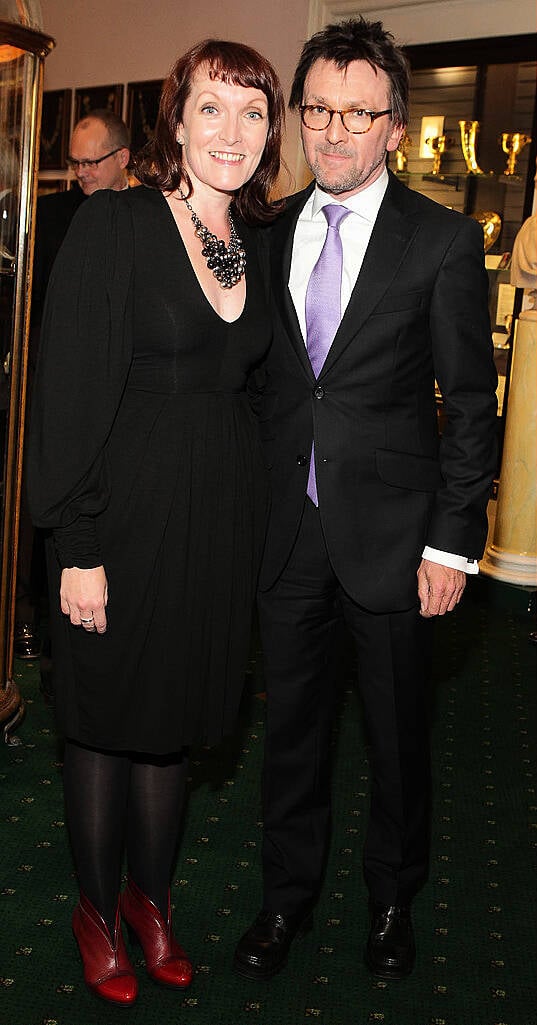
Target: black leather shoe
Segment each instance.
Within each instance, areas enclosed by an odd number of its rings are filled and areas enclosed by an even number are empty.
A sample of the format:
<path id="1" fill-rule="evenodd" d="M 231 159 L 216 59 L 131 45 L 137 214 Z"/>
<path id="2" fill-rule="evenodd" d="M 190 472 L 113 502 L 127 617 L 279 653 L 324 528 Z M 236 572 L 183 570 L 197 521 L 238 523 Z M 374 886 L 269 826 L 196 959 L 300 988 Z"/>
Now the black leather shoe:
<path id="1" fill-rule="evenodd" d="M 29 623 L 17 622 L 15 627 L 14 640 L 14 655 L 20 659 L 32 659 L 38 657 L 40 650 L 40 643 L 34 631 L 33 625 Z"/>
<path id="2" fill-rule="evenodd" d="M 307 917 L 296 915 L 284 915 L 262 910 L 249 930 L 243 935 L 236 948 L 233 964 L 234 971 L 247 979 L 264 981 L 270 979 L 286 965 L 289 951 L 293 939 L 311 930 L 313 923 L 311 913 Z"/>
<path id="3" fill-rule="evenodd" d="M 415 943 L 409 906 L 388 906 L 372 901 L 371 908 L 371 925 L 365 955 L 366 965 L 374 975 L 384 979 L 402 979 L 412 972 L 415 960 Z"/>

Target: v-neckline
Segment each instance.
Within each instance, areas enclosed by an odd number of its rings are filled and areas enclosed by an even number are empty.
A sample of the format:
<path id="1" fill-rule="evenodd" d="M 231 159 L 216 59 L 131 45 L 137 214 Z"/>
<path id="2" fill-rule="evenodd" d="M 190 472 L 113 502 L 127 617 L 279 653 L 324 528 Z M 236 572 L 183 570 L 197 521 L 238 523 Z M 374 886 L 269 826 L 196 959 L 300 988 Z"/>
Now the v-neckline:
<path id="1" fill-rule="evenodd" d="M 218 313 L 205 291 L 200 281 L 193 265 L 178 224 L 163 192 L 160 192 L 161 199 L 165 206 L 170 219 L 186 256 L 193 277 L 206 303 L 214 315 L 220 322 L 229 326 L 237 324 L 244 315 L 246 309 L 248 298 L 248 265 L 246 266 L 245 275 L 245 296 L 243 306 L 238 316 L 232 320 L 227 320 Z"/>

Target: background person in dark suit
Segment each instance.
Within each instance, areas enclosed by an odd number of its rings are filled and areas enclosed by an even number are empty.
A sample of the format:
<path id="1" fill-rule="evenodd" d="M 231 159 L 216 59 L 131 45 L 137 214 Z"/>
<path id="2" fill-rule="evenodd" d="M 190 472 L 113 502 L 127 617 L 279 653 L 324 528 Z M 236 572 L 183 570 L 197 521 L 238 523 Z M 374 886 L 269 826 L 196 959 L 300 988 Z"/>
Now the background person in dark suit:
<path id="1" fill-rule="evenodd" d="M 128 128 L 119 116 L 108 110 L 95 110 L 77 122 L 72 133 L 69 151 L 68 162 L 76 178 L 76 184 L 68 191 L 43 196 L 38 199 L 37 208 L 32 300 L 32 317 L 34 322 L 40 322 L 43 302 L 53 264 L 74 214 L 85 198 L 102 189 L 121 190 L 128 187 L 127 169 L 130 159 L 130 141 Z"/>
<path id="2" fill-rule="evenodd" d="M 366 957 L 371 972 L 395 979 L 411 973 L 416 954 L 409 906 L 427 877 L 430 811 L 429 727 L 427 719 L 427 655 L 432 618 L 453 610 L 462 596 L 467 572 L 476 572 L 486 537 L 486 506 L 494 470 L 495 384 L 482 234 L 477 223 L 410 191 L 386 170 L 386 154 L 395 152 L 408 120 L 408 70 L 405 58 L 381 24 L 358 20 L 327 27 L 305 43 L 292 88 L 290 106 L 301 110 L 303 151 L 316 181 L 288 202 L 285 212 L 270 230 L 272 305 L 276 331 L 268 359 L 261 414 L 272 487 L 272 510 L 260 583 L 260 623 L 266 663 L 267 719 L 264 777 L 263 910 L 237 946 L 234 966 L 244 977 L 267 979 L 285 964 L 291 940 L 305 924 L 319 893 L 328 844 L 330 807 L 329 752 L 335 688 L 336 630 L 343 620 L 354 638 L 370 745 L 371 805 L 363 859 L 371 911 Z M 342 265 L 334 286 L 323 253 L 339 236 Z M 447 426 L 439 439 L 435 399 L 435 377 L 442 390 Z M 326 204 L 345 206 L 339 228 L 327 228 Z M 329 332 L 325 315 L 341 304 L 341 316 Z"/>
<path id="3" fill-rule="evenodd" d="M 28 372 L 28 392 L 30 396 L 35 371 L 45 296 L 53 264 L 75 213 L 86 198 L 101 189 L 123 190 L 128 187 L 127 169 L 130 159 L 130 141 L 128 128 L 119 116 L 110 111 L 99 108 L 77 122 L 72 133 L 68 161 L 76 178 L 76 184 L 69 190 L 39 197 L 37 203 L 33 269 L 32 302 Z M 44 591 L 44 557 L 42 545 L 34 543 L 36 537 L 23 492 L 21 508 L 17 578 L 17 594 L 14 651 L 17 657 L 27 659 L 36 658 L 42 646 L 41 675 L 43 692 L 50 697 L 48 640 L 39 637 L 36 616 L 40 596 Z"/>

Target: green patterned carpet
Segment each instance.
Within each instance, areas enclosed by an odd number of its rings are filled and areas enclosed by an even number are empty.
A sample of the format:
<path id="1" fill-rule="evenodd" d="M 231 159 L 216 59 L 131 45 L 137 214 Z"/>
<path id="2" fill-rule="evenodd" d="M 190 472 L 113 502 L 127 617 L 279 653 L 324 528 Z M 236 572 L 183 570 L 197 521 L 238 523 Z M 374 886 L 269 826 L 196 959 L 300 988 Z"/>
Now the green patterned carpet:
<path id="1" fill-rule="evenodd" d="M 173 887 L 176 932 L 197 966 L 192 988 L 184 994 L 158 988 L 139 970 L 140 995 L 131 1010 L 112 1008 L 88 994 L 69 927 L 76 892 L 63 817 L 59 755 L 52 716 L 39 691 L 37 664 L 17 663 L 17 678 L 29 708 L 19 734 L 23 746 L 0 749 L 0 1025 L 141 1025 L 386 1025 L 537 1025 L 535 855 L 537 836 L 535 685 L 536 647 L 527 639 L 535 624 L 527 611 L 527 596 L 514 588 L 478 580 L 471 583 L 462 608 L 438 623 L 433 697 L 435 804 L 430 882 L 414 904 L 419 959 L 414 975 L 403 983 L 373 981 L 361 963 L 366 930 L 366 901 L 361 873 L 361 844 L 368 802 L 368 773 L 360 711 L 349 671 L 336 731 L 333 842 L 325 886 L 312 933 L 293 946 L 287 970 L 267 985 L 248 983 L 229 971 L 235 941 L 258 909 L 260 826 L 258 787 L 262 754 L 264 709 L 261 669 L 254 655 L 239 732 L 225 748 L 195 755 L 190 806 Z"/>

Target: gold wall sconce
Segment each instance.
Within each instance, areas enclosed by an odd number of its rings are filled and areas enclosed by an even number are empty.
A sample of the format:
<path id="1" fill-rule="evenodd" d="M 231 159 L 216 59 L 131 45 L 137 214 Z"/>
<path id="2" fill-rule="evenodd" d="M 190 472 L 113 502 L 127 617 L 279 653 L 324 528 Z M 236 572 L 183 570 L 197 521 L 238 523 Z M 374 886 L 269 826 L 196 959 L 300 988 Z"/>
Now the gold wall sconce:
<path id="1" fill-rule="evenodd" d="M 516 162 L 519 155 L 525 146 L 531 142 L 531 137 L 525 133 L 516 132 L 514 133 L 502 133 L 500 140 L 502 149 L 508 156 L 507 164 L 504 173 L 505 176 L 514 176 L 516 173 Z"/>

